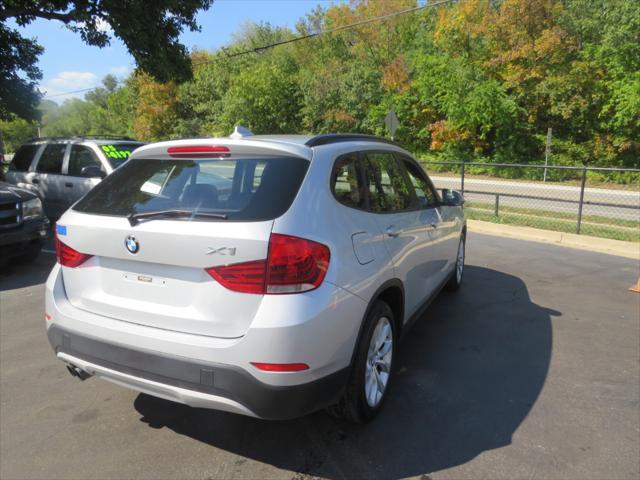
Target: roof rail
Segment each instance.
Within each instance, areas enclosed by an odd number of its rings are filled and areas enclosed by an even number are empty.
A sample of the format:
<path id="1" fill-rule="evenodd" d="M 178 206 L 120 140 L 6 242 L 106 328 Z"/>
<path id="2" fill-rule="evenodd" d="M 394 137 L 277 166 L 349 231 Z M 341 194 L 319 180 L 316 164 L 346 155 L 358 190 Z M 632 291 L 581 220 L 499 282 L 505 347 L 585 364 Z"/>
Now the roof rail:
<path id="1" fill-rule="evenodd" d="M 90 134 L 88 135 L 77 135 L 70 137 L 73 138 L 95 139 L 116 140 L 124 140 L 135 141 L 135 139 L 124 135 L 102 134 Z"/>
<path id="2" fill-rule="evenodd" d="M 367 141 L 376 142 L 400 146 L 398 144 L 390 140 L 378 136 L 362 134 L 322 134 L 313 137 L 304 144 L 309 147 L 313 147 L 330 144 L 352 141 Z"/>
<path id="3" fill-rule="evenodd" d="M 38 141 L 57 140 L 62 140 L 70 138 L 68 137 L 31 137 L 24 142 L 26 143 Z"/>
<path id="4" fill-rule="evenodd" d="M 89 135 L 83 135 L 61 136 L 37 137 L 32 137 L 28 139 L 25 143 L 38 141 L 50 141 L 82 139 L 96 139 L 113 140 L 117 140 L 138 141 L 130 137 L 122 135 L 116 135 L 106 134 L 102 135 L 94 134 Z"/>

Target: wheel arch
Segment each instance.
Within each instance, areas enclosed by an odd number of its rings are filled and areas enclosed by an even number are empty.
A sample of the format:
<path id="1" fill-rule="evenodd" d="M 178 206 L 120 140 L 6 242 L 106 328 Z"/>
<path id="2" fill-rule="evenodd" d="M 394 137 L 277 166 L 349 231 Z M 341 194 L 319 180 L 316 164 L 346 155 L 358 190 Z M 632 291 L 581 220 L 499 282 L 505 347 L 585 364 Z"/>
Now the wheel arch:
<path id="1" fill-rule="evenodd" d="M 399 339 L 404 321 L 405 302 L 404 287 L 401 281 L 397 277 L 386 281 L 375 291 L 370 300 L 361 321 L 356 341 L 354 345 L 350 363 L 351 367 L 353 366 L 357 349 L 362 337 L 364 324 L 376 301 L 381 300 L 385 301 L 390 307 L 394 314 L 394 324 L 396 332 L 396 339 Z"/>

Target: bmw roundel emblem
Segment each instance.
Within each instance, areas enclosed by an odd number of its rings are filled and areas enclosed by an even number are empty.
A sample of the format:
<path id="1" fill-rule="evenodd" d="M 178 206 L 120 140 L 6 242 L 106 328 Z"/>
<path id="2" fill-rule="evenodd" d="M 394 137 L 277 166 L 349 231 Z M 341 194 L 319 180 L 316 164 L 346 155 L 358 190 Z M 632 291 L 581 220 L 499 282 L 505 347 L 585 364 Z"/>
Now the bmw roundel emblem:
<path id="1" fill-rule="evenodd" d="M 128 251 L 132 254 L 136 254 L 139 250 L 139 243 L 135 237 L 136 236 L 130 235 L 125 238 L 125 245 Z"/>

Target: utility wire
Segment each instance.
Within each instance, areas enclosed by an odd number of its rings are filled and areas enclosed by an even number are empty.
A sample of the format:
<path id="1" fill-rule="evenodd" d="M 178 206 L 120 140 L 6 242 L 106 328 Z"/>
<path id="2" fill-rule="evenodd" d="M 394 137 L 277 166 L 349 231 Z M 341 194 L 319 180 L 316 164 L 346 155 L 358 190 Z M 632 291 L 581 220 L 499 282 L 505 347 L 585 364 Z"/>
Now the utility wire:
<path id="1" fill-rule="evenodd" d="M 323 30 L 316 32 L 302 35 L 285 40 L 262 46 L 237 52 L 212 59 L 194 63 L 193 66 L 197 66 L 211 63 L 251 53 L 261 53 L 269 49 L 279 46 L 305 40 L 323 35 L 330 34 L 349 29 L 354 28 L 371 23 L 384 20 L 398 16 L 411 13 L 425 9 L 451 3 L 457 0 L 440 0 L 435 2 L 431 2 L 424 5 L 407 9 L 376 17 L 374 17 L 331 29 Z"/>
<path id="2" fill-rule="evenodd" d="M 229 59 L 248 54 L 255 53 L 261 53 L 269 49 L 283 45 L 292 43 L 342 31 L 391 18 L 410 13 L 455 2 L 457 0 L 440 0 L 438 1 L 429 2 L 424 5 L 403 10 L 384 15 L 363 20 L 342 26 L 302 35 L 285 40 L 233 53 L 228 54 L 212 59 L 193 63 L 192 66 L 197 66 L 214 63 L 223 60 Z M 98 87 L 92 87 L 83 89 L 55 94 L 51 95 L 47 95 L 42 98 L 49 98 L 62 96 L 92 90 Z M 118 84 L 122 83 L 124 81 L 119 81 Z"/>
<path id="3" fill-rule="evenodd" d="M 100 87 L 98 86 L 93 86 L 95 87 L 90 87 L 72 91 L 59 93 L 56 94 L 46 95 L 42 98 L 46 99 L 55 97 L 64 96 L 72 94 L 93 90 Z M 122 81 L 118 81 L 117 84 L 123 83 L 122 82 Z"/>

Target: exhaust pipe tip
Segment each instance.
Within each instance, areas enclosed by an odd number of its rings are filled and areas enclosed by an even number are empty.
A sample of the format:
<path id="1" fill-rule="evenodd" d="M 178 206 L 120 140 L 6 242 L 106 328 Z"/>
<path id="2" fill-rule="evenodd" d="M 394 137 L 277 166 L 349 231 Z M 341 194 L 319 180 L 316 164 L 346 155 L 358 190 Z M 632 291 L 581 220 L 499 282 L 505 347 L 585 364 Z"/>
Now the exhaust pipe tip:
<path id="1" fill-rule="evenodd" d="M 71 364 L 67 364 L 66 367 L 69 372 L 72 376 L 77 378 L 82 381 L 83 381 L 87 379 L 92 376 L 92 375 L 76 366 L 75 366 Z"/>

